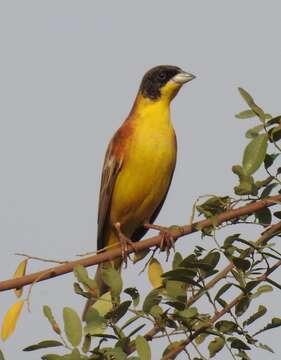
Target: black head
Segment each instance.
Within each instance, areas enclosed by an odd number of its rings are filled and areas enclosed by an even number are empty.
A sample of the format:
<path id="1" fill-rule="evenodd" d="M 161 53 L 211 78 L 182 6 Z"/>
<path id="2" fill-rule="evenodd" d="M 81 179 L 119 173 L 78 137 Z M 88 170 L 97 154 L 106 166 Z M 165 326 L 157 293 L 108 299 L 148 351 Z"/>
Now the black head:
<path id="1" fill-rule="evenodd" d="M 152 100 L 157 100 L 161 95 L 161 90 L 170 80 L 175 79 L 180 87 L 184 83 L 193 79 L 194 76 L 185 72 L 178 67 L 169 65 L 160 65 L 149 70 L 144 76 L 141 83 L 140 87 L 140 91 L 143 96 L 151 99 Z"/>

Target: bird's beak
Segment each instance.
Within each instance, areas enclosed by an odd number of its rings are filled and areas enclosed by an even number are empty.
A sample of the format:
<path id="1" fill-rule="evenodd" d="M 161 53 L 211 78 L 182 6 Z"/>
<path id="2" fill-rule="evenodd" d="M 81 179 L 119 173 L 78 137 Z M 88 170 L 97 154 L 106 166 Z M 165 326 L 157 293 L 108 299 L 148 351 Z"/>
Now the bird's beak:
<path id="1" fill-rule="evenodd" d="M 179 84 L 183 84 L 188 82 L 196 78 L 193 74 L 182 71 L 174 76 L 171 80 L 176 83 Z"/>

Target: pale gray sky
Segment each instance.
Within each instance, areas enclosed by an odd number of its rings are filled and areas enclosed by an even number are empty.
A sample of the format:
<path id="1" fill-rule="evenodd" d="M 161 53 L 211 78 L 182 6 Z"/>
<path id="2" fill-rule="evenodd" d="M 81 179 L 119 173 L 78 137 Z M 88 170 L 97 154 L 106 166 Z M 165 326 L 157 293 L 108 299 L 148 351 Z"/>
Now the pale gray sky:
<path id="1" fill-rule="evenodd" d="M 94 250 L 96 246 L 96 218 L 101 166 L 106 146 L 111 136 L 129 112 L 142 76 L 147 69 L 158 64 L 174 64 L 197 75 L 197 79 L 183 88 L 173 103 L 173 118 L 178 137 L 178 163 L 170 192 L 157 223 L 169 225 L 186 223 L 190 215 L 191 204 L 198 195 L 209 193 L 223 194 L 231 192 L 236 179 L 231 171 L 231 165 L 241 160 L 241 150 L 246 141 L 242 135 L 249 123 L 234 119 L 234 114 L 245 107 L 237 92 L 238 85 L 247 88 L 265 109 L 273 114 L 280 112 L 281 54 L 280 42 L 281 8 L 279 1 L 198 1 L 128 0 L 118 1 L 26 0 L 2 1 L 0 3 L 0 123 L 0 198 L 1 280 L 10 277 L 20 259 L 12 255 L 17 252 L 59 259 L 73 259 L 77 253 Z M 18 324 L 15 334 L 4 344 L 0 345 L 7 359 L 39 359 L 40 353 L 21 353 L 20 349 L 39 340 L 54 337 L 41 312 L 42 304 L 49 304 L 60 319 L 63 304 L 81 310 L 82 300 L 72 292 L 73 276 L 69 275 L 35 286 L 32 297 L 32 314 L 25 312 Z M 265 334 L 264 341 L 277 350 L 275 355 L 256 351 L 254 359 L 280 359 L 281 351 L 276 335 Z M 1 293 L 0 319 L 15 300 L 13 292 Z M 203 244 L 198 235 L 178 241 L 178 249 L 187 253 L 193 243 Z M 139 266 L 130 266 L 125 275 L 128 286 L 135 283 Z M 262 300 L 270 303 L 278 314 L 277 292 L 273 301 L 269 295 Z M 28 271 L 44 268 L 45 264 L 32 263 Z M 156 350 L 154 358 L 159 358 Z"/>

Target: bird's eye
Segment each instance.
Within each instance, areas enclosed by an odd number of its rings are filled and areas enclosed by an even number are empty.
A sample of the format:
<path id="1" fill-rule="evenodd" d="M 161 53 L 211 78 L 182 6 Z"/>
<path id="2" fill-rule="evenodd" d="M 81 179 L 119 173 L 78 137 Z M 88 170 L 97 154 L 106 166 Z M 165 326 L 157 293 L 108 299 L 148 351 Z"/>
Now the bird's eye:
<path id="1" fill-rule="evenodd" d="M 164 80 L 166 79 L 166 75 L 164 71 L 160 71 L 162 72 L 159 72 L 159 79 Z"/>

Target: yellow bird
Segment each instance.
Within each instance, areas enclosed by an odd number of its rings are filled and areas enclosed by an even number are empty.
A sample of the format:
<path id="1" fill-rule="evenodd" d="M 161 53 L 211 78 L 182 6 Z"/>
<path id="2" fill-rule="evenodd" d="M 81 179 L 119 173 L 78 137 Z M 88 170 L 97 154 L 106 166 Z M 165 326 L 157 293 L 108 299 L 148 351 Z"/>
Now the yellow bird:
<path id="1" fill-rule="evenodd" d="M 131 241 L 135 242 L 141 239 L 147 231 L 143 224 L 148 223 L 152 224 L 157 216 L 164 202 L 170 186 L 176 163 L 177 149 L 176 135 L 170 117 L 170 103 L 184 83 L 191 81 L 195 76 L 182 70 L 177 66 L 162 65 L 153 68 L 146 73 L 143 78 L 133 106 L 127 118 L 114 135 L 108 146 L 103 166 L 99 201 L 98 224 L 98 234 L 97 247 L 99 251 L 109 245 L 121 246 L 123 256 L 126 256 L 127 243 Z M 100 273 L 101 265 L 98 266 L 96 278 L 101 294 L 108 290 L 101 279 Z M 115 261 L 115 267 L 120 269 L 123 261 Z"/>

